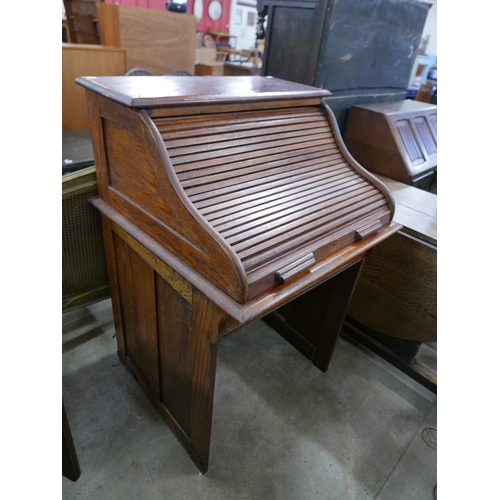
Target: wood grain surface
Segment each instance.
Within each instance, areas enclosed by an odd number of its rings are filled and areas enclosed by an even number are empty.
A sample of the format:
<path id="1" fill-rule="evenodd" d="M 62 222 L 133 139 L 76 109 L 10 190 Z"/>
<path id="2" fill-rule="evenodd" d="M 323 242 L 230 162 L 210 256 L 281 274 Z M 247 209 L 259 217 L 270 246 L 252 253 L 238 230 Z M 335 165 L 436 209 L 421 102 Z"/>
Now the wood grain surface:
<path id="1" fill-rule="evenodd" d="M 84 89 L 75 83 L 76 79 L 83 76 L 106 76 L 124 75 L 126 68 L 126 54 L 124 49 L 104 47 L 98 45 L 68 44 L 62 43 L 62 131 L 88 130 L 90 126 Z"/>
<path id="2" fill-rule="evenodd" d="M 156 75 L 165 75 L 176 69 L 184 69 L 194 74 L 195 51 L 196 47 L 196 23 L 195 16 L 190 14 L 181 15 L 167 11 L 160 11 L 140 8 L 110 5 L 104 5 L 98 10 L 101 36 L 105 44 L 116 45 L 127 51 L 127 70 L 137 67 L 142 67 L 151 71 Z"/>
<path id="3" fill-rule="evenodd" d="M 99 195 L 89 201 L 101 211 L 120 361 L 132 373 L 202 473 L 208 469 L 217 349 L 218 343 L 236 329 L 300 298 L 286 309 L 298 322 L 285 318 L 289 332 L 299 327 L 292 340 L 301 339 L 300 350 L 322 370 L 327 370 L 362 263 L 368 252 L 402 228 L 393 222 L 394 202 L 386 186 L 365 170 L 349 154 L 342 141 L 332 113 L 322 102 L 323 90 L 267 78 L 241 77 L 209 78 L 125 77 L 112 79 L 78 79 L 87 90 Z"/>

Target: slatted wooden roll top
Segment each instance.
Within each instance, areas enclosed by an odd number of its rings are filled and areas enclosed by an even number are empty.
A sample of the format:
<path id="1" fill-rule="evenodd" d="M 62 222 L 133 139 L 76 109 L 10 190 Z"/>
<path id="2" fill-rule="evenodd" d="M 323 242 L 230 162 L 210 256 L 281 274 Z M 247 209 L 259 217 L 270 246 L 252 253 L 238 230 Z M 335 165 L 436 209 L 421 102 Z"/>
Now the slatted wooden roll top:
<path id="1" fill-rule="evenodd" d="M 351 156 L 341 140 L 334 116 L 322 100 L 329 92 L 272 78 L 252 77 L 104 77 L 100 78 L 84 77 L 76 81 L 86 88 L 93 125 L 93 141 L 99 180 L 99 207 L 114 210 L 231 298 L 241 304 L 292 285 L 325 263 L 334 261 L 336 257 L 371 241 L 389 228 L 395 210 L 392 198 L 384 185 L 361 167 Z"/>

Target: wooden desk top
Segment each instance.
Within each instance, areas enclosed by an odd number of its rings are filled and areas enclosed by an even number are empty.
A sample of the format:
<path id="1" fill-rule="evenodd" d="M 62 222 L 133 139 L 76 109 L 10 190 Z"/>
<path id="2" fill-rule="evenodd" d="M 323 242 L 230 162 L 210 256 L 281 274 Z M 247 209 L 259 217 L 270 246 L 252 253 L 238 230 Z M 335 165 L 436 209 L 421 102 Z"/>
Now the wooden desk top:
<path id="1" fill-rule="evenodd" d="M 437 110 L 437 105 L 408 99 L 391 102 L 385 102 L 362 104 L 354 106 L 358 108 L 366 109 L 388 115 L 398 114 L 431 109 L 432 110 Z"/>
<path id="2" fill-rule="evenodd" d="M 394 217 L 394 221 L 398 222 L 404 226 L 402 231 L 425 241 L 437 247 L 437 195 L 393 180 L 383 176 L 373 174 L 389 188 L 396 204 L 396 208 Z"/>
<path id="3" fill-rule="evenodd" d="M 256 76 L 251 77 L 243 76 L 224 76 L 219 77 L 209 76 L 184 77 L 180 76 L 151 76 L 146 78 L 128 77 L 97 77 L 89 76 L 77 78 L 76 83 L 118 102 L 134 108 L 173 106 L 185 104 L 197 104 L 226 103 L 271 100 L 280 99 L 302 99 L 327 97 L 331 95 L 329 91 L 278 79 Z"/>

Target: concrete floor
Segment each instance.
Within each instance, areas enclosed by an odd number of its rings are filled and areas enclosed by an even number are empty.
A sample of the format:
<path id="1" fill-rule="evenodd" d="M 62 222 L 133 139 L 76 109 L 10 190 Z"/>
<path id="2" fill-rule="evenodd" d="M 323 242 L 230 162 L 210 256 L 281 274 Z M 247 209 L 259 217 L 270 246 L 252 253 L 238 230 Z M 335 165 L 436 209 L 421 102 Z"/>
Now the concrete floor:
<path id="1" fill-rule="evenodd" d="M 423 431 L 429 426 L 436 426 L 436 396 L 368 350 L 340 339 L 329 370 L 325 375 L 261 320 L 223 340 L 219 347 L 209 471 L 202 476 L 132 377 L 118 362 L 110 300 L 105 301 L 63 315 L 63 397 L 82 473 L 76 483 L 62 477 L 62 498 L 98 500 L 214 499 L 327 500 L 416 500 L 433 499 L 437 478 L 436 447 Z M 421 351 L 427 362 L 436 362 L 437 352 L 427 346 Z"/>

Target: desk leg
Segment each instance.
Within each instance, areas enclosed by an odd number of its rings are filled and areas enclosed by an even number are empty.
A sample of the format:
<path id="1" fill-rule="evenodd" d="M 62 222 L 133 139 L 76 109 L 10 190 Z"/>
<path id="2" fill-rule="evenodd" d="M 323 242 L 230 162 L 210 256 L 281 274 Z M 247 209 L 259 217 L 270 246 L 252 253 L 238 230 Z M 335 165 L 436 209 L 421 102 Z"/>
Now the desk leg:
<path id="1" fill-rule="evenodd" d="M 326 372 L 331 362 L 336 343 L 338 339 L 364 260 L 363 259 L 329 280 L 265 317 L 264 320 L 306 357 L 312 361 L 321 371 Z"/>

